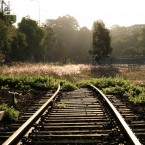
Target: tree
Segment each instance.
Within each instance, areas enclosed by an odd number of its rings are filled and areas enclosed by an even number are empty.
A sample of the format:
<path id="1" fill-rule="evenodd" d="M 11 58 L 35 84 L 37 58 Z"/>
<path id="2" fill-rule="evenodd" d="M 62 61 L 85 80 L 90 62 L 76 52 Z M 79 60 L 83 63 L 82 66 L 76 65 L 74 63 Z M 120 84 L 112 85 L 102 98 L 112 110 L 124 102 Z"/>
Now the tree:
<path id="1" fill-rule="evenodd" d="M 125 55 L 123 56 L 134 56 L 139 55 L 138 49 L 135 47 L 127 47 L 121 52 Z"/>
<path id="2" fill-rule="evenodd" d="M 72 59 L 77 56 L 73 56 L 75 49 L 75 44 L 77 37 L 79 29 L 79 25 L 76 19 L 73 17 L 69 15 L 64 15 L 66 16 L 59 17 L 55 20 L 51 19 L 52 20 L 47 20 L 46 26 L 48 26 L 52 28 L 54 30 L 55 34 L 56 41 L 56 45 L 57 53 L 56 51 L 55 56 L 57 59 L 58 62 L 61 58 L 64 62 L 67 59 Z"/>
<path id="3" fill-rule="evenodd" d="M 50 60 L 51 62 L 54 58 L 52 57 L 55 57 L 54 53 L 56 41 L 55 36 L 55 34 L 52 28 L 48 26 L 46 26 L 42 29 L 44 29 L 44 35 L 45 33 L 43 40 L 42 49 L 43 47 L 43 60 L 46 61 Z"/>
<path id="4" fill-rule="evenodd" d="M 93 30 L 92 28 L 93 34 L 93 50 L 90 51 L 90 53 L 93 57 L 94 60 L 100 64 L 102 59 L 103 60 L 104 60 L 106 56 L 107 57 L 112 51 L 112 49 L 110 45 L 111 41 L 111 39 L 109 33 L 109 31 L 106 27 L 105 29 L 105 25 L 102 20 L 97 20 L 99 21 L 95 21 L 93 24 Z"/>
<path id="5" fill-rule="evenodd" d="M 5 59 L 5 55 L 0 51 L 0 65 L 2 65 L 4 63 Z"/>
<path id="6" fill-rule="evenodd" d="M 76 56 L 76 62 L 79 63 L 87 63 L 89 61 L 89 57 L 90 57 L 88 53 L 88 52 L 91 48 L 92 42 L 92 37 L 91 39 L 92 34 L 90 30 L 86 27 L 82 27 L 79 31 L 77 37 L 77 41 L 76 39 L 74 50 L 73 55 Z"/>
<path id="7" fill-rule="evenodd" d="M 145 25 L 139 32 L 138 41 L 140 45 L 140 47 L 145 47 Z"/>
<path id="8" fill-rule="evenodd" d="M 16 62 L 20 61 L 24 62 L 26 60 L 27 56 L 27 54 L 25 52 L 27 45 L 26 41 L 26 37 L 25 34 L 22 33 L 18 31 L 17 32 L 16 30 L 15 35 L 13 39 L 13 41 L 11 45 L 10 58 L 11 61 L 16 61 Z"/>
<path id="9" fill-rule="evenodd" d="M 9 17 L 5 16 L 4 14 L 0 12 L 0 50 L 2 54 L 5 58 L 5 61 L 8 62 L 9 60 L 9 55 L 11 47 L 11 44 L 13 40 L 13 38 L 15 34 L 15 29 L 10 20 Z"/>
<path id="10" fill-rule="evenodd" d="M 112 54 L 110 54 L 114 57 L 116 57 L 120 56 L 118 57 L 124 56 L 124 52 L 125 53 L 125 55 L 131 56 L 133 54 L 137 53 L 137 55 L 141 55 L 141 51 L 140 47 L 141 47 L 145 47 L 145 45 L 143 46 L 143 42 L 145 44 L 145 43 L 144 39 L 145 40 L 143 35 L 144 31 L 143 29 L 145 26 L 145 24 L 140 24 L 136 25 L 133 25 L 128 27 L 120 26 L 113 26 L 110 30 L 111 40 L 111 44 L 113 48 Z M 135 51 L 134 52 L 136 53 L 132 53 L 132 51 L 129 51 L 128 48 L 131 49 L 129 48 L 134 48 Z M 128 53 L 127 53 L 124 51 L 128 50 Z"/>
<path id="11" fill-rule="evenodd" d="M 42 45 L 44 34 L 44 33 L 41 27 L 39 27 L 36 21 L 32 20 L 29 18 L 23 18 L 21 22 L 19 24 L 18 31 L 24 34 L 25 34 L 26 38 L 27 48 L 26 46 L 25 53 L 27 57 L 26 60 L 40 61 L 42 58 Z"/>

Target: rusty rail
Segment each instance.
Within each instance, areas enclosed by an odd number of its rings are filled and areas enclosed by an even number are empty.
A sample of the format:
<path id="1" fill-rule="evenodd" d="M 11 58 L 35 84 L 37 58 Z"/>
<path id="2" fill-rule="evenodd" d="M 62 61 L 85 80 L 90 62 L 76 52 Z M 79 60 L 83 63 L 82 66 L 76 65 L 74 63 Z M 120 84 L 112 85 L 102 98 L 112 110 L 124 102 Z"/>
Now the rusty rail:
<path id="1" fill-rule="evenodd" d="M 124 120 L 121 115 L 116 109 L 114 106 L 109 100 L 103 93 L 103 92 L 96 87 L 92 85 L 89 85 L 92 87 L 100 93 L 101 95 L 105 100 L 112 111 L 116 117 L 124 132 L 127 136 L 127 138 L 131 141 L 129 142 L 133 145 L 141 145 L 141 144 L 134 134 L 130 128 Z"/>
<path id="2" fill-rule="evenodd" d="M 30 128 L 31 128 L 32 124 L 34 124 L 38 119 L 45 111 L 51 102 L 56 96 L 58 93 L 60 89 L 60 85 L 59 84 L 57 90 L 49 100 L 48 98 L 48 100 L 43 106 L 42 105 L 40 109 L 36 111 L 37 112 L 33 114 L 20 128 L 14 132 L 15 133 L 11 135 L 2 145 L 13 145 L 18 143 L 23 136 L 27 133 Z"/>

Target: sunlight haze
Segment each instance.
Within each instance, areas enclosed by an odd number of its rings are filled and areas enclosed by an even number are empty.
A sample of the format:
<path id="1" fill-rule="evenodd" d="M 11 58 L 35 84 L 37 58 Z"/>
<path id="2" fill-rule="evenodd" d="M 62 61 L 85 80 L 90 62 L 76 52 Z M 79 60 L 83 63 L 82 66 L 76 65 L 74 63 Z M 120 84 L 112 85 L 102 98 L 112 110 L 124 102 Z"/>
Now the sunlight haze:
<path id="1" fill-rule="evenodd" d="M 12 13 L 17 15 L 17 22 L 20 22 L 22 17 L 28 16 L 29 15 L 31 19 L 34 19 L 38 21 L 40 16 L 40 23 L 44 23 L 46 19 L 57 19 L 59 15 L 60 16 L 64 16 L 64 15 L 68 14 L 76 18 L 78 22 L 81 27 L 86 26 L 90 29 L 92 28 L 93 22 L 101 18 L 107 27 L 111 27 L 113 25 L 128 26 L 136 24 L 145 24 L 145 23 L 144 0 L 10 0 L 11 7 Z M 40 10 L 39 12 L 39 8 L 40 6 Z"/>

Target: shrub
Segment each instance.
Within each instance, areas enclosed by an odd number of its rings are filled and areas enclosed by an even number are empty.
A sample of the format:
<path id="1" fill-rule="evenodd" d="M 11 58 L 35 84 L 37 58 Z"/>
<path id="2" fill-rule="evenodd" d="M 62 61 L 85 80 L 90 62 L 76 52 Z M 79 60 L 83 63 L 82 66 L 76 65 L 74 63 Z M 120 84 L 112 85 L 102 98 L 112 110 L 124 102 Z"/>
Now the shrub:
<path id="1" fill-rule="evenodd" d="M 55 79 L 51 77 L 46 75 L 47 76 L 39 76 L 41 75 L 35 76 L 30 76 L 24 75 L 26 76 L 0 76 L 0 87 L 3 88 L 7 85 L 7 88 L 13 89 L 28 90 L 33 89 L 42 91 L 45 90 L 49 90 L 54 88 L 59 82 Z"/>
<path id="2" fill-rule="evenodd" d="M 72 91 L 76 89 L 77 88 L 75 84 L 65 81 L 61 81 L 60 84 L 62 85 L 61 89 L 63 90 L 61 91 Z"/>
<path id="3" fill-rule="evenodd" d="M 19 111 L 16 110 L 12 107 L 8 107 L 8 105 L 4 103 L 1 105 L 0 104 L 0 109 L 1 111 L 5 111 L 4 116 L 2 121 L 5 122 L 13 122 L 18 120 L 19 115 Z"/>
<path id="4" fill-rule="evenodd" d="M 141 94 L 135 97 L 131 97 L 128 99 L 136 104 L 139 103 L 145 103 L 145 93 L 141 93 Z"/>
<path id="5" fill-rule="evenodd" d="M 86 81 L 82 81 L 78 83 L 77 84 L 78 87 L 86 87 L 88 83 L 92 84 L 103 91 L 106 94 L 111 94 L 116 95 L 120 97 L 126 97 L 131 101 L 134 103 L 144 103 L 145 101 L 145 89 L 143 87 L 133 84 L 126 80 L 122 78 L 117 77 L 115 78 L 97 78 Z"/>

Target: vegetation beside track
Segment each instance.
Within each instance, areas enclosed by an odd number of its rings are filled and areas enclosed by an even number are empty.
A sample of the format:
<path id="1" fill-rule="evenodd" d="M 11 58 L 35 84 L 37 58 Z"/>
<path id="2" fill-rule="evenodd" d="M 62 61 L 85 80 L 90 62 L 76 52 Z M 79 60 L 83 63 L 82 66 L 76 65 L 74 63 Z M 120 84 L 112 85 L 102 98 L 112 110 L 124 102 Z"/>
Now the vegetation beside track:
<path id="1" fill-rule="evenodd" d="M 105 78 L 105 77 L 103 78 L 91 79 L 87 81 L 86 80 L 84 81 L 80 81 L 77 85 L 81 87 L 86 87 L 88 83 L 89 84 L 92 84 L 99 88 L 100 89 L 106 94 L 112 95 L 116 95 L 122 97 L 127 97 L 129 101 L 133 102 L 134 104 L 139 103 L 145 103 L 145 88 L 140 86 L 136 84 L 134 84 L 130 82 L 129 81 L 119 77 L 111 78 L 112 77 L 108 78 Z"/>
<path id="2" fill-rule="evenodd" d="M 105 78 L 107 77 L 98 78 L 94 78 L 86 80 L 86 79 L 82 81 L 83 80 L 73 83 L 75 82 L 72 82 L 65 80 L 58 79 L 50 76 L 44 75 L 45 76 L 40 75 L 36 76 L 28 75 L 21 76 L 15 75 L 11 75 L 13 76 L 0 76 L 0 85 L 1 89 L 6 89 L 11 90 L 9 89 L 22 90 L 30 90 L 45 91 L 55 89 L 59 83 L 62 85 L 62 91 L 70 91 L 75 89 L 78 87 L 84 87 L 88 84 L 92 84 L 99 88 L 100 89 L 106 94 L 111 94 L 116 95 L 122 97 L 128 97 L 129 100 L 135 103 L 144 103 L 145 101 L 145 91 L 144 87 L 142 87 L 136 84 L 134 84 L 120 77 L 113 77 Z"/>
<path id="3" fill-rule="evenodd" d="M 69 82 L 65 80 L 56 79 L 53 77 L 45 75 L 41 76 L 43 75 L 31 76 L 33 75 L 23 75 L 25 76 L 19 75 L 6 76 L 2 75 L 4 76 L 0 76 L 0 85 L 1 89 L 8 89 L 31 90 L 31 89 L 39 91 L 45 91 L 55 89 L 59 83 L 62 84 L 62 90 L 65 91 L 69 91 L 77 88 L 76 87 L 76 86 Z"/>
<path id="4" fill-rule="evenodd" d="M 19 111 L 18 111 L 11 106 L 10 108 L 7 104 L 4 103 L 0 105 L 0 110 L 5 111 L 2 121 L 5 123 L 13 122 L 18 120 L 19 115 Z"/>
<path id="5" fill-rule="evenodd" d="M 17 105 L 12 107 L 19 110 L 19 109 L 22 104 L 27 104 L 27 101 L 24 102 L 24 97 L 27 100 L 31 100 L 32 103 L 35 99 L 40 99 L 36 96 L 42 96 L 46 91 L 55 89 L 60 82 L 62 91 L 71 91 L 79 87 L 84 87 L 88 84 L 92 84 L 100 89 L 106 94 L 112 95 L 124 98 L 128 100 L 133 104 L 142 105 L 145 103 L 145 93 L 144 82 L 140 81 L 141 79 L 137 81 L 137 76 L 142 79 L 144 76 L 143 69 L 138 71 L 128 71 L 127 69 L 119 70 L 118 68 L 110 66 L 102 66 L 78 65 L 70 65 L 62 66 L 64 65 L 58 67 L 54 65 L 44 65 L 40 64 L 28 65 L 23 65 L 8 67 L 1 68 L 0 83 L 0 92 L 1 90 L 0 100 L 2 95 L 10 97 L 11 95 L 15 95 L 16 97 L 14 101 Z M 135 76 L 135 82 L 141 82 L 136 84 L 135 85 L 133 76 Z M 136 75 L 140 72 L 140 76 Z M 2 101 L 0 103 L 6 103 Z M 129 75 L 132 74 L 137 74 L 135 75 Z M 141 80 L 144 81 L 144 79 Z M 11 105 L 8 106 L 11 107 Z"/>
<path id="6" fill-rule="evenodd" d="M 4 123 L 8 123 L 12 122 L 17 121 L 19 116 L 19 112 L 23 112 L 28 106 L 29 103 L 29 105 L 35 103 L 35 101 L 39 100 L 39 99 L 46 91 L 55 89 L 56 87 L 57 89 L 58 84 L 61 84 L 62 88 L 61 90 L 64 91 L 70 91 L 76 89 L 76 85 L 65 80 L 56 79 L 50 76 L 45 76 L 39 75 L 35 76 L 29 75 L 13 75 L 9 76 L 3 75 L 1 76 L 0 77 L 0 93 L 1 91 L 0 98 L 0 103 L 2 103 L 0 106 L 0 111 L 5 111 L 5 113 L 2 122 Z M 12 102 L 12 95 L 14 100 Z"/>

